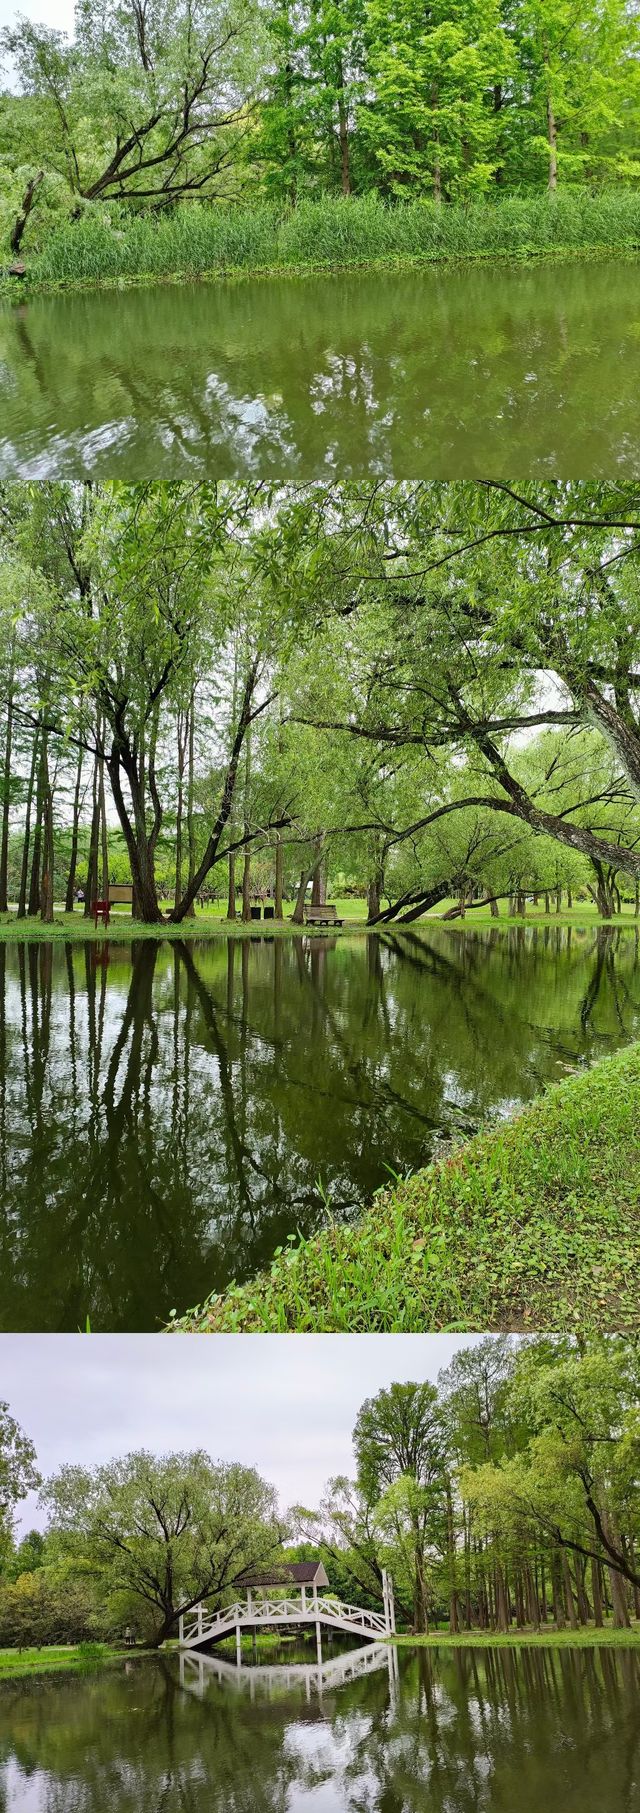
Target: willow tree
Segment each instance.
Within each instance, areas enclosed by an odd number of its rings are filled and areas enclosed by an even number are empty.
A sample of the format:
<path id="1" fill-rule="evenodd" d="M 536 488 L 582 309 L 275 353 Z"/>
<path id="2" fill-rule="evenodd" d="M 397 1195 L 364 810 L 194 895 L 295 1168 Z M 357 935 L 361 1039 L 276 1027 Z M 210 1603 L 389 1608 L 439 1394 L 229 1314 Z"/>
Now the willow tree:
<path id="1" fill-rule="evenodd" d="M 466 483 L 346 487 L 310 504 L 300 537 L 299 584 L 332 600 L 328 631 L 323 629 L 325 654 L 308 686 L 303 719 L 321 729 L 370 744 L 380 757 L 411 749 L 421 752 L 425 778 L 431 782 L 433 758 L 443 749 L 454 767 L 464 764 L 466 781 L 453 799 L 441 798 L 396 831 L 414 837 L 451 813 L 475 807 L 522 822 L 536 835 L 554 838 L 569 850 L 638 876 L 640 849 L 622 825 L 617 839 L 600 828 L 600 809 L 612 799 L 636 801 L 640 790 L 640 510 L 634 485 L 509 485 Z M 540 795 L 528 785 L 519 760 L 524 738 L 550 725 L 568 737 L 581 729 L 595 731 L 616 765 L 593 800 L 586 789 L 554 810 L 553 787 Z"/>
<path id="2" fill-rule="evenodd" d="M 202 854 L 174 905 L 172 917 L 177 923 L 186 916 L 214 864 L 263 835 L 266 827 L 246 824 L 230 839 L 232 812 L 241 759 L 253 722 L 271 705 L 270 670 L 275 642 L 269 586 L 248 570 L 235 519 L 251 512 L 252 492 L 219 497 L 214 487 L 150 485 L 91 488 L 41 486 L 22 540 L 33 567 L 48 583 L 45 599 L 25 610 L 25 619 L 47 647 L 56 679 L 56 694 L 43 714 L 43 735 L 87 752 L 106 772 L 130 862 L 135 912 L 149 924 L 162 921 L 156 878 L 156 853 L 180 768 L 180 751 L 176 752 L 176 723 L 187 699 L 191 710 L 198 687 L 208 702 L 208 729 L 218 754 L 216 790 L 210 794 Z M 229 650 L 241 608 L 252 629 L 234 710 L 230 706 Z"/>
<path id="3" fill-rule="evenodd" d="M 142 1450 L 94 1468 L 66 1465 L 47 1484 L 42 1495 L 50 1513 L 50 1528 L 57 1533 L 70 1558 L 89 1564 L 109 1592 L 124 1591 L 148 1610 L 153 1620 L 155 1645 L 176 1634 L 179 1614 L 206 1598 L 220 1601 L 232 1591 L 246 1569 L 265 1564 L 279 1552 L 282 1536 L 274 1490 L 251 1468 L 232 1463 L 214 1463 L 204 1451 L 156 1456 Z"/>

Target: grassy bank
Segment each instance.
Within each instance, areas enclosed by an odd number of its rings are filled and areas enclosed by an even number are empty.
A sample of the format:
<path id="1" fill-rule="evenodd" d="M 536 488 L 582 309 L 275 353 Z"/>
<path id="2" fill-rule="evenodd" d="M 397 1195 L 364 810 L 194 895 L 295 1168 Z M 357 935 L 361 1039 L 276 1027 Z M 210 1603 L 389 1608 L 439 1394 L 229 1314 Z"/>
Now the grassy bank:
<path id="1" fill-rule="evenodd" d="M 277 1253 L 270 1272 L 208 1300 L 174 1325 L 187 1330 L 313 1331 L 563 1329 L 629 1328 L 637 1325 L 637 1282 L 640 1259 L 640 1043 L 549 1089 L 512 1121 L 482 1133 L 448 1157 L 381 1193 L 355 1226 L 331 1226 L 319 1235 Z"/>
<path id="2" fill-rule="evenodd" d="M 82 1671 L 90 1667 L 132 1656 L 135 1652 L 130 1649 L 120 1649 L 109 1645 L 91 1644 L 48 1646 L 42 1648 L 0 1649 L 0 1681 L 64 1670 Z"/>
<path id="3" fill-rule="evenodd" d="M 515 1630 L 504 1633 L 479 1631 L 456 1633 L 437 1631 L 425 1635 L 415 1636 L 402 1634 L 393 1639 L 397 1646 L 445 1648 L 508 1648 L 537 1647 L 571 1649 L 592 1649 L 602 1647 L 628 1648 L 640 1645 L 640 1624 L 626 1630 L 615 1629 L 611 1626 L 600 1629 L 589 1627 L 577 1629 L 529 1631 Z"/>
<path id="4" fill-rule="evenodd" d="M 284 211 L 264 203 L 250 208 L 201 203 L 183 204 L 164 216 L 88 210 L 79 221 L 58 227 L 38 255 L 26 256 L 28 286 L 44 289 L 184 278 L 192 279 L 237 273 L 296 272 L 383 263 L 437 263 L 455 260 L 525 259 L 640 252 L 640 191 L 613 188 L 596 193 L 577 189 L 439 206 L 427 199 L 389 205 L 374 194 L 348 199 L 327 197 Z M 4 293 L 15 294 L 16 285 L 7 278 Z"/>
<path id="5" fill-rule="evenodd" d="M 335 901 L 338 917 L 344 922 L 337 928 L 311 928 L 292 924 L 290 906 L 283 921 L 229 922 L 223 905 L 197 911 L 195 916 L 177 925 L 168 924 L 148 925 L 132 919 L 128 910 L 113 911 L 108 933 L 100 922 L 97 928 L 79 912 L 68 915 L 56 909 L 53 924 L 44 923 L 37 917 L 16 920 L 15 912 L 0 917 L 0 942 L 12 942 L 56 939 L 77 940 L 110 938 L 120 940 L 213 938 L 222 936 L 251 937 L 262 934 L 269 937 L 321 936 L 370 932 L 364 901 L 350 899 Z M 588 929 L 603 926 L 640 930 L 640 924 L 631 905 L 625 903 L 621 915 L 609 920 L 603 919 L 589 902 L 568 910 L 546 914 L 542 908 L 528 907 L 525 919 L 501 912 L 498 918 L 492 917 L 489 909 L 469 910 L 466 917 L 445 921 L 447 930 L 464 931 L 536 927 Z M 455 902 L 446 900 L 438 909 L 424 916 L 411 927 L 441 925 L 446 908 Z M 379 927 L 381 934 L 403 930 L 399 924 Z"/>

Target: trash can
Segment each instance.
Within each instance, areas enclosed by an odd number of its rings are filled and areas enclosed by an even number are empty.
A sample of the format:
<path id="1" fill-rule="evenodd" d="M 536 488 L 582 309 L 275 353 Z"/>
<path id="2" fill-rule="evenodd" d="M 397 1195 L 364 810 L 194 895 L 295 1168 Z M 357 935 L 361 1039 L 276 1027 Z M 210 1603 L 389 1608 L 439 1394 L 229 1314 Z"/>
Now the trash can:
<path id="1" fill-rule="evenodd" d="M 252 905 L 250 909 L 251 917 L 252 920 L 260 920 L 261 916 L 261 907 L 258 903 L 257 905 Z"/>
<path id="2" fill-rule="evenodd" d="M 263 911 L 263 916 L 265 920 L 273 920 L 275 916 L 275 909 L 273 905 L 265 905 Z"/>

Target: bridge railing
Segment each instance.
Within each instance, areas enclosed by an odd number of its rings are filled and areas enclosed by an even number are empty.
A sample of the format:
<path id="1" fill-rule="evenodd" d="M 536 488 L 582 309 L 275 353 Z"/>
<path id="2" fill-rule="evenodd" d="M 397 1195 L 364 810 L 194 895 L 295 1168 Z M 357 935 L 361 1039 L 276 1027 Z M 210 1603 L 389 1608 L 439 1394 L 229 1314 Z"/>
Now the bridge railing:
<path id="1" fill-rule="evenodd" d="M 323 1616 L 338 1620 L 344 1627 L 370 1631 L 372 1635 L 387 1635 L 387 1627 L 384 1615 L 368 1609 L 346 1604 L 331 1595 L 298 1597 L 236 1601 L 213 1612 L 204 1604 L 198 1605 L 180 1618 L 180 1642 L 189 1644 L 240 1624 L 261 1624 L 311 1622 Z"/>

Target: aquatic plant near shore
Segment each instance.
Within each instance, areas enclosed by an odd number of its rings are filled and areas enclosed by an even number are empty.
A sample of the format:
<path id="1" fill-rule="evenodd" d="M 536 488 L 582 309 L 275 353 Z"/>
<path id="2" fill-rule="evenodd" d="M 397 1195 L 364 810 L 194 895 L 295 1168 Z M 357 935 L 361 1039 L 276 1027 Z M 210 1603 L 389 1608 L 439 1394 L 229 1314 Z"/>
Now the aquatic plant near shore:
<path id="1" fill-rule="evenodd" d="M 264 203 L 250 209 L 202 203 L 179 205 L 169 214 L 123 214 L 114 220 L 96 208 L 87 211 L 79 221 L 56 228 L 41 253 L 29 263 L 29 279 L 39 286 L 99 283 L 174 276 L 193 278 L 224 272 L 344 267 L 383 260 L 441 261 L 463 258 L 516 258 L 601 251 L 640 250 L 640 192 L 620 188 L 593 193 L 582 188 L 568 188 L 553 195 L 509 196 L 502 200 L 446 206 L 425 199 L 389 205 L 373 193 L 358 198 L 305 200 L 297 209 L 284 212 Z"/>

